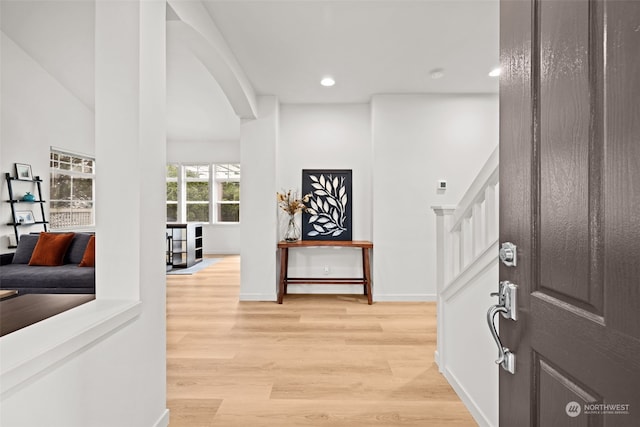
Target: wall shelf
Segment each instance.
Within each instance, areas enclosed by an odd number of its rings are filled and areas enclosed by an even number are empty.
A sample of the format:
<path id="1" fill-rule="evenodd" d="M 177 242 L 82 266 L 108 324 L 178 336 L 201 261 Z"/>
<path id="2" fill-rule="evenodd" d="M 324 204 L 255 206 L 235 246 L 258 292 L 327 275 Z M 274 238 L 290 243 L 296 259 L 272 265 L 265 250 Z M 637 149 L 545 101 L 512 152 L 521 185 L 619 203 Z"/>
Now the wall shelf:
<path id="1" fill-rule="evenodd" d="M 44 231 L 47 232 L 47 225 L 50 223 L 46 219 L 44 206 L 47 202 L 42 197 L 42 190 L 41 185 L 43 181 L 39 177 L 29 180 L 19 179 L 12 177 L 9 173 L 5 173 L 5 177 L 8 189 L 9 200 L 5 201 L 11 205 L 12 222 L 7 223 L 8 226 L 14 227 L 15 241 L 19 243 L 20 234 L 18 230 L 19 227 L 36 226 L 42 226 Z M 38 205 L 39 207 L 40 220 L 27 223 L 18 221 L 16 207 L 18 205 Z M 24 186 L 24 185 L 35 184 L 37 192 L 37 200 L 32 201 L 18 200 L 14 194 L 14 185 Z M 9 245 L 8 248 L 15 248 L 18 246 Z M 37 215 L 34 211 L 32 215 Z"/>

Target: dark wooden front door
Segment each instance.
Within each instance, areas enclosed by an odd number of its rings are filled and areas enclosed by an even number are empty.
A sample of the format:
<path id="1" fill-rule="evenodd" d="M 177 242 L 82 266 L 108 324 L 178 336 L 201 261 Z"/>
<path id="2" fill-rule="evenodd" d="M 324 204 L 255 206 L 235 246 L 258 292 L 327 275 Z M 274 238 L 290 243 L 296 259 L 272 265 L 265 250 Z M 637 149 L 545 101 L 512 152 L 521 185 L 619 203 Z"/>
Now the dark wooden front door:
<path id="1" fill-rule="evenodd" d="M 517 267 L 500 266 L 500 278 L 518 284 L 518 321 L 500 319 L 501 340 L 516 356 L 515 375 L 500 370 L 500 427 L 640 426 L 640 0 L 503 0 L 501 4 L 501 62 L 503 71 L 500 89 L 500 241 L 517 244 Z"/>

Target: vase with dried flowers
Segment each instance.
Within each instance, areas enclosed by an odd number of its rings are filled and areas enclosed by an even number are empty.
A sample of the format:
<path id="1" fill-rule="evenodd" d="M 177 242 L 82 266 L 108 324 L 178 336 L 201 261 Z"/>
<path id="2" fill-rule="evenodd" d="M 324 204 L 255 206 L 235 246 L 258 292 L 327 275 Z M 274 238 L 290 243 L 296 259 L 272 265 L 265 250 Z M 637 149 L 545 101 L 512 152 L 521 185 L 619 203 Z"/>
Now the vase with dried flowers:
<path id="1" fill-rule="evenodd" d="M 301 231 L 295 220 L 295 215 L 305 210 L 306 208 L 306 204 L 309 200 L 310 195 L 299 196 L 297 191 L 293 192 L 289 189 L 287 192 L 277 193 L 278 206 L 288 215 L 288 222 L 285 234 L 283 240 L 290 242 L 300 240 L 301 235 Z"/>

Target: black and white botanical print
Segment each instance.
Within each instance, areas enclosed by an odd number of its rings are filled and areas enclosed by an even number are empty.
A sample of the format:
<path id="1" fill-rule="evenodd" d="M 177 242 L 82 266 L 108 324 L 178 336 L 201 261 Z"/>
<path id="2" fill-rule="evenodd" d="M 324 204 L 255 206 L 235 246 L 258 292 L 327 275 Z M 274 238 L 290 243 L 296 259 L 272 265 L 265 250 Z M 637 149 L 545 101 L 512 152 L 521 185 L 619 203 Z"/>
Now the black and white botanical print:
<path id="1" fill-rule="evenodd" d="M 307 205 L 307 210 L 303 215 L 303 240 L 352 240 L 352 227 L 351 208 L 352 204 L 351 195 L 352 189 L 351 170 L 303 170 L 303 194 L 310 194 L 310 199 Z"/>

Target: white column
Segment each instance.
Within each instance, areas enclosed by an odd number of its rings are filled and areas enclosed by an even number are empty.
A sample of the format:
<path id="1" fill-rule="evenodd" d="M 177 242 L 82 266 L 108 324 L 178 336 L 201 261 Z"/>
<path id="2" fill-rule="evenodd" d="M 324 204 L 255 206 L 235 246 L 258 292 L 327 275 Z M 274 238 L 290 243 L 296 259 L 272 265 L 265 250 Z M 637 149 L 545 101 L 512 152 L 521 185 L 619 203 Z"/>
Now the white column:
<path id="1" fill-rule="evenodd" d="M 275 96 L 262 96 L 257 98 L 258 119 L 243 119 L 241 126 L 241 163 L 242 167 L 241 188 L 241 211 L 240 215 L 241 231 L 241 279 L 240 300 L 276 301 L 276 264 L 278 231 L 276 195 L 278 130 L 279 126 L 279 102 Z"/>
<path id="2" fill-rule="evenodd" d="M 158 287 L 164 288 L 164 251 L 165 195 L 164 184 L 166 149 L 165 124 L 166 84 L 165 3 L 160 1 L 107 1 L 96 1 L 95 75 L 96 197 L 96 281 L 98 298 L 123 299 L 139 299 L 141 295 L 141 280 L 154 283 Z"/>
<path id="3" fill-rule="evenodd" d="M 456 208 L 452 206 L 431 206 L 432 209 L 436 215 L 436 254 L 437 308 L 438 312 L 437 317 L 437 346 L 435 358 L 441 372 L 444 370 L 444 312 L 444 307 L 441 294 L 445 286 L 448 281 L 453 270 L 452 260 L 450 256 L 451 237 L 450 233 L 451 221 Z"/>

